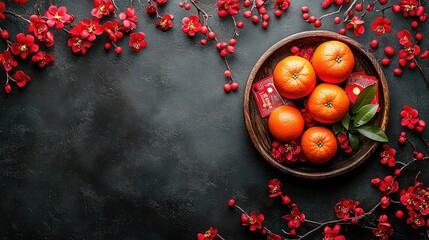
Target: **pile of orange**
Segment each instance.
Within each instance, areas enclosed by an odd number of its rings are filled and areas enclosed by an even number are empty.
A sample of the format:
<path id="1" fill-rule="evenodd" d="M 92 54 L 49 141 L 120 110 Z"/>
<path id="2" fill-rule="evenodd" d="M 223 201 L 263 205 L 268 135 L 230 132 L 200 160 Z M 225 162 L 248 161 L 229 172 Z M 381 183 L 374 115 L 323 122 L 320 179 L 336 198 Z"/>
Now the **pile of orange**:
<path id="1" fill-rule="evenodd" d="M 354 56 L 350 48 L 345 44 L 339 41 L 332 40 L 320 44 L 315 50 L 312 57 L 312 64 L 307 59 L 297 56 L 289 56 L 278 62 L 273 72 L 273 79 L 275 87 L 281 96 L 290 99 L 303 99 L 307 97 L 307 110 L 311 117 L 316 121 L 322 124 L 332 124 L 341 120 L 347 113 L 350 106 L 350 102 L 347 94 L 338 84 L 346 80 L 353 70 L 355 63 Z M 288 106 L 284 105 L 275 109 L 271 114 L 268 120 L 268 129 L 273 137 L 282 142 L 287 142 L 295 140 L 301 137 L 300 141 L 302 150 L 306 158 L 310 161 L 317 164 L 327 162 L 335 156 L 337 149 L 337 141 L 333 132 L 325 126 L 316 126 L 308 128 L 304 132 L 305 122 L 300 110 L 293 106 Z M 317 79 L 319 79 L 324 82 L 317 85 Z"/>

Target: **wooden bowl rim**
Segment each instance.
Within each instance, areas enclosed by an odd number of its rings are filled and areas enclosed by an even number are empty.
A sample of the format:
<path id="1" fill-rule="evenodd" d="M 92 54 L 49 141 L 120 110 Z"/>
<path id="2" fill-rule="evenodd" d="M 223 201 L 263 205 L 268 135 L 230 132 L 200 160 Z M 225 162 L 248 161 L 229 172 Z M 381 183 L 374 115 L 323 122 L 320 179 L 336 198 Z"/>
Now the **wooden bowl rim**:
<path id="1" fill-rule="evenodd" d="M 365 51 L 363 46 L 356 41 L 348 37 L 330 31 L 320 30 L 314 31 L 306 31 L 294 34 L 284 38 L 272 46 L 261 56 L 252 69 L 246 82 L 243 101 L 245 124 L 249 135 L 253 144 L 264 158 L 270 163 L 277 168 L 294 176 L 309 179 L 321 179 L 334 177 L 348 172 L 357 167 L 369 158 L 369 157 L 377 148 L 379 143 L 375 141 L 367 152 L 349 164 L 331 171 L 325 172 L 304 172 L 291 168 L 284 164 L 278 162 L 267 152 L 263 148 L 256 136 L 250 116 L 250 102 L 251 87 L 259 70 L 266 60 L 277 50 L 290 42 L 298 40 L 302 38 L 317 37 L 332 38 L 332 40 L 339 40 L 349 45 L 366 57 L 379 75 L 380 87 L 383 91 L 383 101 L 384 107 L 381 111 L 382 117 L 380 128 L 384 131 L 386 131 L 389 117 L 390 101 L 388 87 L 384 73 L 375 57 L 371 54 Z"/>

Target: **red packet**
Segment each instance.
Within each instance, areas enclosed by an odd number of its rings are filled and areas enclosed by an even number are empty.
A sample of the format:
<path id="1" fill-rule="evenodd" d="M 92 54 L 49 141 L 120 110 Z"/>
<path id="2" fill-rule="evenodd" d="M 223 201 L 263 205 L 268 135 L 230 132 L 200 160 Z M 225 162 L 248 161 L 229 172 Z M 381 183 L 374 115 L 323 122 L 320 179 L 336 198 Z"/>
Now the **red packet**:
<path id="1" fill-rule="evenodd" d="M 270 114 L 275 108 L 279 106 L 284 105 L 284 102 L 282 98 L 279 94 L 274 86 L 273 81 L 273 76 L 268 77 L 263 79 L 257 82 L 252 85 L 252 92 L 256 101 L 260 114 L 264 118 L 270 115 Z"/>
<path id="2" fill-rule="evenodd" d="M 370 76 L 366 75 L 362 72 L 353 72 L 349 77 L 346 82 L 346 85 L 345 90 L 349 97 L 351 104 L 355 104 L 357 97 L 362 90 L 367 87 L 371 85 L 376 84 L 376 93 L 373 99 L 372 98 L 371 104 L 378 104 L 379 102 L 378 81 L 378 79 L 373 76 Z M 381 107 L 378 107 L 377 111 L 379 111 Z"/>

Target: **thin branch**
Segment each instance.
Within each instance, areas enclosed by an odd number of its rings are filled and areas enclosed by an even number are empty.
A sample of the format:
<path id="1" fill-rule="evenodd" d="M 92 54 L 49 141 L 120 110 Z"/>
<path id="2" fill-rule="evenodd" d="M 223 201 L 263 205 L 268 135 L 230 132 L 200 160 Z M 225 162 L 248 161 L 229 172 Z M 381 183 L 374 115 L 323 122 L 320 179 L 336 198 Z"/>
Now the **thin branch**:
<path id="1" fill-rule="evenodd" d="M 320 20 L 326 17 L 337 14 L 341 11 L 343 5 L 340 5 L 338 9 L 339 10 L 333 11 L 335 12 L 328 13 L 319 17 L 319 21 Z"/>

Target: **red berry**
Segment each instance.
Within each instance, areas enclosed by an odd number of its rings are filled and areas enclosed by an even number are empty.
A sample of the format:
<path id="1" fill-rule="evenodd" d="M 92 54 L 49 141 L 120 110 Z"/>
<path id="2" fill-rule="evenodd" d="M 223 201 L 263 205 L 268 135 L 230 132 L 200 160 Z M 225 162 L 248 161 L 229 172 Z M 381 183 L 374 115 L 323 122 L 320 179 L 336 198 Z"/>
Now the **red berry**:
<path id="1" fill-rule="evenodd" d="M 221 50 L 222 49 L 227 47 L 229 45 L 225 42 L 221 42 L 220 45 Z"/>
<path id="2" fill-rule="evenodd" d="M 228 82 L 228 84 L 225 84 L 224 86 L 224 90 L 227 94 L 228 93 L 231 91 L 231 86 Z"/>
<path id="3" fill-rule="evenodd" d="M 422 160 L 424 156 L 423 154 L 419 152 L 419 153 L 416 154 L 416 159 L 418 160 Z"/>
<path id="4" fill-rule="evenodd" d="M 242 21 L 238 21 L 240 22 L 237 22 L 236 26 L 241 29 L 242 28 L 244 27 L 244 22 Z"/>
<path id="5" fill-rule="evenodd" d="M 231 82 L 231 89 L 234 91 L 238 90 L 239 86 L 237 82 L 233 82 L 232 84 Z"/>
<path id="6" fill-rule="evenodd" d="M 231 71 L 227 70 L 224 71 L 224 76 L 228 78 L 232 77 L 231 76 Z"/>
<path id="7" fill-rule="evenodd" d="M 406 137 L 406 132 L 402 132 L 401 131 L 400 136 L 405 137 Z"/>
<path id="8" fill-rule="evenodd" d="M 10 84 L 6 84 L 4 88 L 4 91 L 7 93 L 5 94 L 10 94 L 12 92 L 12 88 Z"/>
<path id="9" fill-rule="evenodd" d="M 207 44 L 207 40 L 203 38 L 203 39 L 200 40 L 200 44 L 202 45 L 206 45 Z"/>
<path id="10" fill-rule="evenodd" d="M 322 8 L 325 9 L 327 8 L 332 4 L 328 1 L 330 0 L 324 0 L 322 3 Z"/>
<path id="11" fill-rule="evenodd" d="M 220 55 L 221 57 L 225 57 L 229 54 L 228 53 L 227 51 L 223 49 L 223 50 L 220 51 Z"/>
<path id="12" fill-rule="evenodd" d="M 235 52 L 235 48 L 232 46 L 227 46 L 227 48 L 226 48 L 228 53 L 234 53 Z"/>
<path id="13" fill-rule="evenodd" d="M 302 13 L 308 13 L 309 9 L 307 6 L 302 6 L 301 9 Z"/>
<path id="14" fill-rule="evenodd" d="M 372 40 L 370 43 L 370 45 L 372 48 L 376 48 L 377 47 L 379 43 L 378 40 L 374 40 L 376 39 Z"/>
<path id="15" fill-rule="evenodd" d="M 228 206 L 233 207 L 235 206 L 236 202 L 234 199 L 230 199 L 228 202 Z"/>
<path id="16" fill-rule="evenodd" d="M 395 214 L 396 218 L 401 219 L 404 215 L 403 211 L 401 210 L 397 210 Z"/>
<path id="17" fill-rule="evenodd" d="M 259 22 L 259 17 L 257 15 L 253 15 L 251 19 L 253 23 L 255 23 Z"/>
<path id="18" fill-rule="evenodd" d="M 221 44 L 219 41 L 217 44 L 216 42 L 216 47 L 219 51 L 220 50 L 222 49 Z"/>
<path id="19" fill-rule="evenodd" d="M 419 25 L 420 24 L 416 21 L 412 21 L 411 26 L 413 28 L 417 28 Z"/>
<path id="20" fill-rule="evenodd" d="M 179 2 L 179 7 L 184 7 L 184 3 L 183 2 Z"/>
<path id="21" fill-rule="evenodd" d="M 289 233 L 290 235 L 295 236 L 296 234 L 296 230 L 295 229 L 291 229 Z"/>
<path id="22" fill-rule="evenodd" d="M 335 17 L 334 20 L 335 25 L 336 24 L 340 24 L 341 22 L 341 18 L 339 17 Z"/>
<path id="23" fill-rule="evenodd" d="M 115 52 L 118 56 L 119 55 L 122 53 L 122 47 L 118 46 L 116 47 L 115 48 Z"/>
<path id="24" fill-rule="evenodd" d="M 208 36 L 208 38 L 212 40 L 215 39 L 216 35 L 214 32 L 209 32 L 207 36 Z"/>
<path id="25" fill-rule="evenodd" d="M 264 235 L 268 234 L 267 233 L 267 230 L 266 229 L 262 229 L 261 233 Z"/>
<path id="26" fill-rule="evenodd" d="M 243 15 L 245 18 L 250 18 L 252 16 L 252 12 L 249 10 L 248 10 L 244 12 Z"/>
<path id="27" fill-rule="evenodd" d="M 189 3 L 186 3 L 184 6 L 185 10 L 190 10 L 191 6 Z"/>
<path id="28" fill-rule="evenodd" d="M 393 70 L 394 74 L 394 75 L 399 76 L 402 74 L 402 70 L 400 68 L 396 68 Z"/>
<path id="29" fill-rule="evenodd" d="M 344 35 L 346 34 L 346 29 L 345 28 L 341 28 L 340 30 L 339 28 L 339 34 Z"/>
<path id="30" fill-rule="evenodd" d="M 262 28 L 267 29 L 269 25 L 269 23 L 265 21 L 263 21 L 261 25 L 262 25 Z"/>
<path id="31" fill-rule="evenodd" d="M 385 66 L 389 65 L 391 60 L 388 58 L 384 58 L 381 60 L 381 64 Z"/>
<path id="32" fill-rule="evenodd" d="M 354 16 L 354 13 L 351 9 L 348 13 L 348 16 L 351 16 L 349 17 Z"/>
<path id="33" fill-rule="evenodd" d="M 396 13 L 399 13 L 401 10 L 401 6 L 398 4 L 394 4 L 392 7 L 392 11 Z"/>
<path id="34" fill-rule="evenodd" d="M 383 5 L 387 3 L 387 0 L 379 0 L 379 2 L 382 6 Z"/>
<path id="35" fill-rule="evenodd" d="M 1 33 L 1 38 L 5 40 L 7 40 L 9 38 L 9 34 L 7 30 L 2 30 Z"/>
<path id="36" fill-rule="evenodd" d="M 322 26 L 322 21 L 319 19 L 317 19 L 314 23 L 314 27 L 318 28 Z"/>
<path id="37" fill-rule="evenodd" d="M 337 5 L 341 5 L 345 2 L 342 0 L 335 0 L 335 2 Z"/>
<path id="38" fill-rule="evenodd" d="M 385 54 L 389 56 L 391 56 L 395 55 L 395 51 L 393 47 L 389 46 L 386 46 L 384 49 Z"/>
<path id="39" fill-rule="evenodd" d="M 204 27 L 203 25 L 200 29 L 200 31 L 202 34 L 206 34 L 208 30 L 208 27 L 204 25 Z"/>
<path id="40" fill-rule="evenodd" d="M 291 53 L 295 54 L 299 52 L 300 50 L 301 49 L 297 46 L 292 46 L 290 52 L 291 50 Z"/>
<path id="41" fill-rule="evenodd" d="M 291 201 L 290 197 L 286 195 L 284 196 L 282 196 L 282 204 L 284 205 L 288 205 Z"/>
<path id="42" fill-rule="evenodd" d="M 423 39 L 423 35 L 419 32 L 415 34 L 415 37 L 417 41 L 421 41 Z"/>
<path id="43" fill-rule="evenodd" d="M 229 40 L 229 45 L 231 46 L 235 46 L 236 44 L 236 39 L 233 38 Z"/>
<path id="44" fill-rule="evenodd" d="M 304 13 L 303 15 L 302 13 L 302 17 L 304 20 L 308 20 L 310 17 L 310 15 L 308 13 Z"/>
<path id="45" fill-rule="evenodd" d="M 396 169 L 394 172 L 395 177 L 396 176 L 399 176 L 401 174 L 401 170 L 400 169 Z"/>
<path id="46" fill-rule="evenodd" d="M 398 138 L 398 142 L 401 144 L 404 144 L 406 142 L 406 138 L 401 136 Z"/>
<path id="47" fill-rule="evenodd" d="M 316 17 L 314 16 L 310 16 L 308 20 L 309 23 L 314 23 L 316 21 Z"/>
<path id="48" fill-rule="evenodd" d="M 108 42 L 104 44 L 105 51 L 106 50 L 110 50 L 112 45 L 110 45 L 112 44 Z"/>
<path id="49" fill-rule="evenodd" d="M 402 58 L 401 57 L 398 61 L 399 66 L 404 67 L 406 66 L 408 61 L 406 60 L 408 59 Z"/>
<path id="50" fill-rule="evenodd" d="M 282 10 L 278 9 L 276 9 L 274 13 L 275 16 L 278 17 L 282 16 L 283 12 Z"/>
<path id="51" fill-rule="evenodd" d="M 246 0 L 243 2 L 243 6 L 245 7 L 249 7 L 251 5 L 251 1 L 250 0 Z"/>
<path id="52" fill-rule="evenodd" d="M 363 9 L 363 4 L 359 4 L 361 3 L 355 5 L 356 12 L 357 11 L 362 11 Z"/>
<path id="53" fill-rule="evenodd" d="M 270 19 L 270 15 L 266 14 L 265 13 L 262 17 L 263 20 L 268 22 Z"/>
<path id="54" fill-rule="evenodd" d="M 265 7 L 260 7 L 259 9 L 258 7 L 258 12 L 261 14 L 265 14 L 267 11 Z"/>

